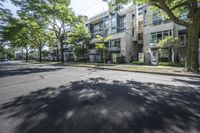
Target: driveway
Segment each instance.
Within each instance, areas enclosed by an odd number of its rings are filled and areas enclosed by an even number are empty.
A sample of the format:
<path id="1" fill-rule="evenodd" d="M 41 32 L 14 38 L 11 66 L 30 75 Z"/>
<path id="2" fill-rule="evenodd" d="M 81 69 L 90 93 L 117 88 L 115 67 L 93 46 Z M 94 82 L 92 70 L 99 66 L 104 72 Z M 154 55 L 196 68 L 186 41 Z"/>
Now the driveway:
<path id="1" fill-rule="evenodd" d="M 19 62 L 0 63 L 0 132 L 3 133 L 200 133 L 200 79 L 197 77 L 184 77 L 137 73 L 131 72 L 122 72 L 116 71 L 81 68 L 67 66 L 37 65 Z"/>

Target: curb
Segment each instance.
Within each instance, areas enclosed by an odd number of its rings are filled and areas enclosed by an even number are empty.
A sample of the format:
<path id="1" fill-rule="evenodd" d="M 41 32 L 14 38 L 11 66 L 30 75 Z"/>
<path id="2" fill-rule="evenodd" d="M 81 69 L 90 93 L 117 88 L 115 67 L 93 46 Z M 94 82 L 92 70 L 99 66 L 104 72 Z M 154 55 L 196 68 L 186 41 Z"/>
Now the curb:
<path id="1" fill-rule="evenodd" d="M 87 66 L 76 66 L 70 65 L 68 66 L 77 67 L 81 67 L 90 68 L 102 70 L 111 70 L 118 71 L 133 72 L 141 73 L 154 74 L 162 75 L 171 76 L 176 76 L 189 77 L 200 78 L 200 75 L 196 75 L 182 74 L 167 73 L 157 72 L 152 72 L 142 71 L 128 70 L 120 69 L 106 68 L 95 67 Z"/>

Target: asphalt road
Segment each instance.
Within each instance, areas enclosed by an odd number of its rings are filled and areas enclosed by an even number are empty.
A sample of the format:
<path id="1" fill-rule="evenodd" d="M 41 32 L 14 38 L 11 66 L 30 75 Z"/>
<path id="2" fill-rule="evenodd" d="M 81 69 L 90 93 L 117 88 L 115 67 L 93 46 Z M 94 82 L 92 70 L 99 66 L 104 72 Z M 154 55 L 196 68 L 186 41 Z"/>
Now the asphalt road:
<path id="1" fill-rule="evenodd" d="M 0 133 L 200 133 L 200 78 L 196 77 L 184 77 L 137 73 L 131 72 L 124 72 L 105 70 L 100 70 L 65 66 L 35 65 L 19 62 L 8 62 L 6 63 L 0 63 Z"/>

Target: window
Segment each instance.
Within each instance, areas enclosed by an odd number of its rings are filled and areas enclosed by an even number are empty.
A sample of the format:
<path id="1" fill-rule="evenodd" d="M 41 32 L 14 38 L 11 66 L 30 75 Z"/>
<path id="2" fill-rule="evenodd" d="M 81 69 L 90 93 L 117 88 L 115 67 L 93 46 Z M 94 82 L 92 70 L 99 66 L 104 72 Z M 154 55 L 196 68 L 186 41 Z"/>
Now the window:
<path id="1" fill-rule="evenodd" d="M 165 38 L 167 36 L 171 36 L 172 34 L 171 35 L 171 30 L 169 31 L 164 31 L 163 34 L 163 38 Z"/>
<path id="2" fill-rule="evenodd" d="M 179 35 L 179 44 L 183 46 L 187 45 L 186 44 L 186 34 L 182 34 L 184 35 Z"/>
<path id="3" fill-rule="evenodd" d="M 120 48 L 120 39 L 114 39 L 116 40 L 111 40 L 110 43 L 110 48 Z"/>
<path id="4" fill-rule="evenodd" d="M 133 13 L 132 18 L 132 36 L 134 36 L 135 24 L 135 15 Z"/>
<path id="5" fill-rule="evenodd" d="M 109 16 L 106 16 L 104 19 L 104 35 L 106 38 L 109 34 Z"/>
<path id="6" fill-rule="evenodd" d="M 117 26 L 116 28 L 117 24 L 117 21 L 116 14 L 113 14 L 111 18 L 112 28 L 111 27 L 111 32 L 112 34 L 117 32 Z"/>
<path id="7" fill-rule="evenodd" d="M 109 28 L 109 17 L 108 16 L 104 18 L 104 28 Z"/>
<path id="8" fill-rule="evenodd" d="M 169 50 L 165 49 L 164 49 L 160 51 L 159 52 L 160 58 L 168 58 L 169 56 Z"/>
<path id="9" fill-rule="evenodd" d="M 162 32 L 158 32 L 157 35 L 157 42 L 158 42 L 163 39 Z"/>
<path id="10" fill-rule="evenodd" d="M 153 43 L 157 43 L 157 38 L 156 33 L 152 33 L 151 36 L 151 40 L 152 38 L 151 42 Z"/>
<path id="11" fill-rule="evenodd" d="M 138 40 L 143 40 L 143 33 L 139 33 L 138 36 Z"/>
<path id="12" fill-rule="evenodd" d="M 154 25 L 158 25 L 162 23 L 163 18 L 160 16 L 159 15 L 160 12 L 154 12 L 153 15 L 153 23 Z"/>
<path id="13" fill-rule="evenodd" d="M 126 16 L 124 15 L 125 16 L 120 16 L 119 19 L 119 32 L 124 32 L 126 29 Z"/>
<path id="14" fill-rule="evenodd" d="M 133 13 L 132 18 L 132 28 L 135 28 L 135 15 Z"/>
<path id="15" fill-rule="evenodd" d="M 144 10 L 144 8 L 143 7 L 139 7 L 138 10 L 138 15 L 142 15 Z"/>
<path id="16" fill-rule="evenodd" d="M 184 30 L 180 30 L 178 31 L 179 43 L 180 45 L 185 46 L 187 45 L 187 30 L 186 29 Z"/>
<path id="17" fill-rule="evenodd" d="M 99 32 L 103 30 L 102 27 L 102 23 L 98 23 L 94 25 L 94 32 Z"/>
<path id="18" fill-rule="evenodd" d="M 109 34 L 109 29 L 105 29 L 104 32 L 104 37 L 107 37 Z"/>
<path id="19" fill-rule="evenodd" d="M 167 36 L 171 36 L 172 34 L 172 30 L 167 30 L 169 31 L 165 31 L 153 33 L 151 35 L 151 43 L 157 43 L 161 40 L 165 38 Z"/>
<path id="20" fill-rule="evenodd" d="M 94 31 L 93 35 L 96 36 L 97 35 L 101 35 L 103 30 L 103 22 L 99 22 L 99 23 L 94 24 Z"/>

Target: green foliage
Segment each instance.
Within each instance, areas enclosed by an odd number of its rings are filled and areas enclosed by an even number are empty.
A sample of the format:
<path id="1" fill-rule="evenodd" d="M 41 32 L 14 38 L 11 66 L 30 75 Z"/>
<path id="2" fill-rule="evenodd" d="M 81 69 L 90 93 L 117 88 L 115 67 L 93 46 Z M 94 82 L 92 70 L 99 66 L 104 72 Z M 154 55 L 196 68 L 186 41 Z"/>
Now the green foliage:
<path id="1" fill-rule="evenodd" d="M 4 58 L 5 56 L 5 49 L 1 43 L 0 45 L 0 58 Z"/>
<path id="2" fill-rule="evenodd" d="M 99 42 L 97 43 L 96 43 L 95 47 L 100 54 L 101 54 L 101 58 L 102 58 L 104 63 L 105 63 L 107 52 L 108 54 L 107 46 L 106 48 L 105 43 L 112 39 L 112 36 L 109 36 L 105 38 L 103 36 L 97 35 L 95 39 Z"/>
<path id="3" fill-rule="evenodd" d="M 133 61 L 132 64 L 137 65 L 148 65 L 146 63 L 137 61 Z"/>
<path id="4" fill-rule="evenodd" d="M 6 50 L 5 48 L 5 54 L 7 59 L 14 59 L 15 57 L 15 49 L 11 48 L 7 48 Z"/>
<path id="5" fill-rule="evenodd" d="M 157 43 L 157 47 L 164 48 L 168 48 L 177 47 L 178 45 L 178 38 L 174 38 L 173 36 L 166 36 L 164 39 L 160 40 L 158 44 Z"/>
<path id="6" fill-rule="evenodd" d="M 117 64 L 121 64 L 124 63 L 124 56 L 121 55 L 117 56 L 117 57 L 116 61 L 117 59 Z"/>
<path id="7" fill-rule="evenodd" d="M 177 63 L 171 62 L 159 62 L 159 64 L 157 65 L 162 66 L 169 66 L 180 67 L 184 67 L 184 64 Z"/>
<path id="8" fill-rule="evenodd" d="M 105 43 L 112 39 L 112 36 L 109 36 L 105 38 L 99 35 L 97 35 L 95 39 L 99 42 L 95 44 L 97 45 L 95 47 L 97 50 L 98 51 L 101 53 L 104 53 L 102 52 L 107 51 L 107 49 L 105 45 Z"/>
<path id="9" fill-rule="evenodd" d="M 66 43 L 65 42 L 66 38 L 68 35 L 70 27 L 74 25 L 77 21 L 78 23 L 80 19 L 78 19 L 75 15 L 75 14 L 69 6 L 70 6 L 70 0 L 28 0 L 30 1 L 24 0 L 19 1 L 17 0 L 13 0 L 13 3 L 21 8 L 20 13 L 24 16 L 31 16 L 35 18 L 40 26 L 44 29 L 54 32 L 53 37 L 51 38 L 55 38 L 60 46 L 61 50 L 61 60 L 63 64 L 64 62 L 64 45 L 68 44 Z"/>
<path id="10" fill-rule="evenodd" d="M 78 58 L 82 56 L 83 57 L 88 53 L 88 49 L 87 48 L 79 47 L 81 46 L 76 46 L 74 49 L 74 53 L 75 53 L 77 57 L 78 55 Z"/>
<path id="11" fill-rule="evenodd" d="M 15 50 L 12 48 L 4 48 L 1 44 L 0 46 L 0 58 L 14 59 L 15 57 Z"/>
<path id="12" fill-rule="evenodd" d="M 75 44 L 81 42 L 85 43 L 88 47 L 91 39 L 91 35 L 89 31 L 87 30 L 86 25 L 84 20 L 81 20 L 81 22 L 77 24 L 76 23 L 71 32 L 71 33 L 68 34 L 68 38 L 67 42 L 70 43 Z"/>
<path id="13" fill-rule="evenodd" d="M 176 23 L 184 26 L 188 26 L 191 25 L 190 21 L 183 19 L 182 19 L 179 17 L 188 16 L 186 17 L 192 20 L 192 18 L 197 17 L 200 12 L 200 8 L 199 4 L 200 0 L 193 1 L 187 0 L 189 1 L 181 0 L 107 0 L 108 4 L 114 8 L 121 4 L 125 4 L 129 2 L 133 2 L 135 4 L 149 4 L 154 7 L 154 9 L 158 10 L 159 9 L 164 12 L 161 13 Z"/>

